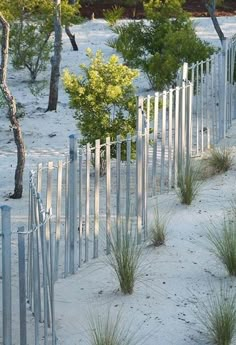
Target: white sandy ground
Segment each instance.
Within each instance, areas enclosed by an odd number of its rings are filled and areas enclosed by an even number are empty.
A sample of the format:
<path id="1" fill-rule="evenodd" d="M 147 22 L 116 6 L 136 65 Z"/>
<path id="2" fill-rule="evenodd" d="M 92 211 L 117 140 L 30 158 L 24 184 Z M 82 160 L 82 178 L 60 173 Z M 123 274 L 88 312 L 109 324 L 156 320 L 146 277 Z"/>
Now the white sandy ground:
<path id="1" fill-rule="evenodd" d="M 221 280 L 229 280 L 225 272 L 209 251 L 205 236 L 207 226 L 212 219 L 217 223 L 222 222 L 224 210 L 229 206 L 230 201 L 236 194 L 235 177 L 236 177 L 235 165 L 227 174 L 214 177 L 204 183 L 196 200 L 188 207 L 181 205 L 174 194 L 162 196 L 159 199 L 161 209 L 171 209 L 172 216 L 168 228 L 167 245 L 159 249 L 145 248 L 142 269 L 142 277 L 136 286 L 133 296 L 122 296 L 117 289 L 118 285 L 103 259 L 94 261 L 82 268 L 79 273 L 56 284 L 56 311 L 58 343 L 67 345 L 87 344 L 88 340 L 86 333 L 88 327 L 87 316 L 89 310 L 96 311 L 102 315 L 110 308 L 114 314 L 121 309 L 122 320 L 136 335 L 135 344 L 160 345 L 207 344 L 206 339 L 202 336 L 196 315 L 196 305 L 205 300 L 211 284 L 218 286 Z M 0 205 L 6 204 L 12 207 L 13 281 L 13 296 L 14 344 L 19 345 L 17 318 L 18 305 L 14 301 L 17 294 L 17 280 L 16 233 L 18 225 L 26 225 L 27 217 L 28 174 L 30 169 L 35 169 L 38 163 L 63 158 L 68 149 L 68 136 L 73 133 L 79 135 L 73 116 L 74 111 L 68 108 L 68 98 L 60 84 L 58 112 L 43 113 L 47 106 L 47 90 L 38 98 L 33 97 L 27 86 L 28 75 L 26 71 L 15 72 L 10 66 L 8 77 L 9 85 L 16 100 L 24 105 L 26 114 L 21 123 L 27 152 L 24 182 L 24 197 L 20 200 L 12 200 L 7 197 L 8 193 L 13 191 L 13 184 L 16 159 L 16 151 L 12 133 L 9 129 L 9 123 L 4 111 L 0 109 Z M 79 52 L 72 52 L 67 36 L 63 35 L 62 69 L 67 68 L 77 73 L 79 64 L 86 62 L 85 50 L 88 46 L 94 51 L 101 48 L 106 57 L 113 53 L 112 49 L 106 46 L 106 41 L 112 34 L 104 20 L 93 20 L 73 28 L 79 45 Z M 196 24 L 196 30 L 200 37 L 218 46 L 220 44 L 211 22 L 208 18 L 193 19 Z M 236 33 L 236 17 L 225 17 L 218 19 L 225 34 L 228 38 Z M 232 146 L 234 154 L 236 150 L 236 128 L 234 124 L 227 136 L 224 144 Z M 142 75 L 136 83 L 141 93 L 148 89 L 148 84 Z M 33 344 L 33 325 L 29 329 L 29 345 Z M 48 70 L 40 79 L 49 79 Z M 49 133 L 56 133 L 55 137 L 49 138 Z M 150 219 L 154 209 L 150 209 Z M 235 288 L 235 279 L 231 283 Z"/>

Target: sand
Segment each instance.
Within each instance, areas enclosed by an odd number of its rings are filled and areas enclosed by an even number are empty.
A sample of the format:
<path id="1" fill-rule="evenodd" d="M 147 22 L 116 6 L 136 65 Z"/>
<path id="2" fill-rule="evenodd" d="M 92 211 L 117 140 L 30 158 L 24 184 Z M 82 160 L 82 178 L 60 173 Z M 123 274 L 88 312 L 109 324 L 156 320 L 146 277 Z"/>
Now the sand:
<path id="1" fill-rule="evenodd" d="M 222 280 L 229 280 L 225 271 L 210 251 L 206 238 L 207 227 L 212 221 L 220 225 L 225 211 L 229 206 L 230 201 L 235 195 L 235 182 L 236 172 L 234 166 L 228 173 L 213 177 L 202 184 L 199 195 L 191 206 L 182 206 L 174 193 L 162 196 L 158 199 L 161 210 L 169 209 L 171 215 L 168 227 L 167 241 L 165 246 L 158 248 L 145 247 L 140 279 L 135 286 L 133 296 L 123 296 L 118 289 L 118 283 L 103 258 L 91 262 L 83 267 L 76 275 L 58 281 L 56 285 L 56 316 L 58 344 L 73 345 L 88 343 L 88 314 L 90 310 L 103 316 L 109 308 L 114 316 L 121 310 L 121 318 L 125 325 L 135 334 L 135 344 L 160 345 L 206 344 L 206 340 L 201 332 L 202 328 L 198 321 L 196 306 L 205 301 L 212 285 L 217 288 Z M 13 185 L 16 160 L 16 150 L 6 113 L 0 108 L 0 205 L 8 205 L 12 207 L 13 288 L 14 344 L 19 344 L 17 305 L 17 279 L 16 232 L 18 226 L 27 224 L 28 176 L 30 169 L 35 169 L 38 163 L 63 159 L 68 151 L 68 135 L 73 134 L 80 135 L 73 117 L 74 111 L 68 107 L 68 99 L 61 82 L 57 112 L 44 112 L 47 106 L 48 97 L 46 88 L 37 98 L 31 94 L 27 85 L 29 79 L 26 71 L 15 71 L 9 65 L 8 80 L 13 96 L 24 106 L 25 116 L 20 120 L 26 147 L 26 163 L 24 179 L 24 197 L 20 200 L 9 199 L 8 193 L 13 191 Z M 93 20 L 72 28 L 79 45 L 79 52 L 72 52 L 67 36 L 63 32 L 62 70 L 67 67 L 71 71 L 78 73 L 80 64 L 88 61 L 84 50 L 89 46 L 94 52 L 101 48 L 106 58 L 114 52 L 105 43 L 113 34 L 104 20 Z M 219 47 L 220 43 L 209 18 L 196 18 L 194 21 L 197 35 Z M 221 17 L 219 21 L 226 36 L 230 37 L 236 33 L 236 24 L 235 17 Z M 236 130 L 234 122 L 223 144 L 231 146 L 234 154 L 236 150 Z M 149 86 L 142 74 L 136 82 L 139 94 L 146 93 Z M 33 344 L 33 319 L 29 317 L 29 344 Z M 38 78 L 48 80 L 49 69 Z M 154 208 L 149 208 L 150 218 Z M 235 287 L 235 280 L 231 282 Z"/>

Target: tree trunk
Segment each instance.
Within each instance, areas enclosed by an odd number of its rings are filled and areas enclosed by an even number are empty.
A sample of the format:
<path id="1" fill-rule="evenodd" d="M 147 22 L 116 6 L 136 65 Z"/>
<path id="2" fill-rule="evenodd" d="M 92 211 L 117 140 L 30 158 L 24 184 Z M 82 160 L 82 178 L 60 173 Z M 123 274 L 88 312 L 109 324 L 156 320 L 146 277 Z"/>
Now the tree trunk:
<path id="1" fill-rule="evenodd" d="M 61 50 L 62 46 L 62 37 L 61 14 L 61 0 L 54 0 L 55 5 L 54 24 L 54 36 L 55 34 L 54 43 L 54 54 L 52 58 L 51 59 L 51 69 L 50 90 L 48 107 L 47 111 L 52 111 L 57 109 L 58 97 L 58 91 L 60 75 Z"/>
<path id="2" fill-rule="evenodd" d="M 223 45 L 223 41 L 225 40 L 225 37 L 221 29 L 216 16 L 215 13 L 215 0 L 210 0 L 204 4 L 210 16 L 215 29 L 218 35 L 222 45 Z"/>
<path id="3" fill-rule="evenodd" d="M 70 40 L 72 47 L 74 51 L 78 51 L 78 47 L 75 39 L 75 35 L 72 34 L 70 30 L 69 25 L 66 25 L 65 27 L 65 31 Z M 73 6 L 76 2 L 78 0 L 68 0 L 68 3 Z"/>
<path id="4" fill-rule="evenodd" d="M 7 75 L 8 54 L 9 46 L 9 25 L 8 23 L 0 12 L 0 21 L 2 25 L 2 42 L 1 57 L 0 80 L 0 87 L 6 100 L 9 110 L 9 116 L 10 120 L 13 130 L 15 143 L 17 148 L 17 164 L 15 172 L 15 184 L 14 193 L 9 197 L 16 199 L 21 198 L 23 191 L 23 175 L 25 163 L 25 151 L 23 139 L 20 126 L 18 121 L 16 117 L 16 103 L 7 85 L 6 79 Z"/>
<path id="5" fill-rule="evenodd" d="M 70 30 L 69 26 L 66 25 L 65 27 L 65 31 L 70 40 L 72 46 L 74 51 L 78 51 L 78 47 L 75 39 L 75 35 L 72 34 Z"/>

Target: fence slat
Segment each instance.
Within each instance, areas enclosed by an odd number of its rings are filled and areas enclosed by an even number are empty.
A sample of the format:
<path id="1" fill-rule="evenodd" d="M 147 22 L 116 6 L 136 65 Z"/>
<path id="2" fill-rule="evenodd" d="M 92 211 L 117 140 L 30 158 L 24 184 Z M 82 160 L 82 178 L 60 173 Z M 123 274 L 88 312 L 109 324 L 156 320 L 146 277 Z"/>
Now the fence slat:
<path id="1" fill-rule="evenodd" d="M 47 169 L 47 187 L 46 204 L 46 208 L 47 210 L 51 208 L 52 206 L 52 194 L 53 176 L 53 162 L 48 162 Z M 50 237 L 49 229 L 49 225 L 47 221 L 46 226 L 46 238 L 49 242 L 49 235 Z"/>
<path id="2" fill-rule="evenodd" d="M 4 345 L 12 345 L 12 307 L 11 274 L 11 209 L 9 206 L 5 205 L 1 206 L 2 222 L 2 282 L 2 300 L 3 316 L 2 320 L 3 324 L 3 339 Z"/>
<path id="3" fill-rule="evenodd" d="M 89 216 L 90 210 L 90 167 L 91 153 L 90 144 L 87 144 L 86 147 L 86 188 L 85 215 L 85 262 L 87 262 L 89 258 L 89 244 L 90 226 L 90 214 Z"/>
<path id="4" fill-rule="evenodd" d="M 142 156 L 143 174 L 142 175 L 143 179 L 142 184 L 143 184 L 142 189 L 142 197 L 143 195 L 142 206 L 143 211 L 142 213 L 142 217 L 144 240 L 146 240 L 147 236 L 147 140 L 146 135 L 147 137 L 146 118 L 143 125 L 143 131 L 142 136 L 143 134 L 142 147 L 143 148 L 142 151 L 143 155 Z"/>
<path id="5" fill-rule="evenodd" d="M 111 229 L 111 166 L 110 147 L 110 137 L 107 137 L 106 140 L 106 253 L 109 254 L 110 252 Z"/>
<path id="6" fill-rule="evenodd" d="M 98 246 L 99 228 L 99 196 L 100 180 L 99 182 L 100 176 L 100 139 L 97 139 L 95 143 L 95 180 L 94 199 L 94 258 L 98 258 Z"/>
<path id="7" fill-rule="evenodd" d="M 33 286 L 34 306 L 34 327 L 35 335 L 34 333 L 35 339 L 35 345 L 39 345 L 39 318 L 40 320 L 39 311 L 39 300 L 38 281 L 39 275 L 37 263 L 38 254 L 37 245 L 37 231 L 34 231 L 33 234 Z"/>
<path id="8" fill-rule="evenodd" d="M 51 315 L 52 335 L 52 345 L 56 345 L 56 340 L 55 321 L 55 307 L 54 288 L 55 281 L 54 274 L 55 270 L 54 263 L 54 238 L 53 234 L 51 217 L 52 215 L 52 209 L 49 209 L 48 216 L 49 214 L 49 222 L 48 220 L 49 226 L 50 238 L 49 242 L 50 252 L 50 282 L 51 288 L 50 295 Z"/>
<path id="9" fill-rule="evenodd" d="M 42 167 L 43 167 L 42 163 L 39 163 L 37 167 L 37 192 L 41 193 L 42 189 Z"/>
<path id="10" fill-rule="evenodd" d="M 142 119 L 143 101 L 143 97 L 139 97 L 138 100 L 138 107 L 137 126 L 137 130 L 136 157 L 136 171 L 137 177 L 136 184 L 136 195 L 137 215 L 137 243 L 139 244 L 141 243 L 142 225 L 142 168 L 143 170 L 142 161 Z"/>
<path id="11" fill-rule="evenodd" d="M 33 198 L 32 183 L 33 175 L 30 171 L 29 177 L 30 175 L 29 192 L 29 205 L 28 224 L 28 233 L 29 231 L 28 238 L 28 243 L 27 262 L 27 296 L 29 304 L 30 309 L 32 309 L 32 274 L 33 270 L 32 261 L 33 263 L 32 257 L 33 249 L 32 236 L 33 236 L 31 231 L 33 226 L 33 219 L 32 214 L 33 206 L 32 201 L 33 203 Z"/>
<path id="12" fill-rule="evenodd" d="M 199 150 L 199 108 L 200 110 L 199 101 L 200 100 L 199 93 L 199 62 L 197 62 L 196 67 L 196 153 L 198 156 Z"/>
<path id="13" fill-rule="evenodd" d="M 59 257 L 59 249 L 61 237 L 61 212 L 62 192 L 62 166 L 63 168 L 62 161 L 61 161 L 58 162 L 57 177 L 57 192 L 56 211 L 56 237 L 55 256 L 55 274 L 54 276 L 56 281 L 58 279 L 58 275 Z"/>
<path id="14" fill-rule="evenodd" d="M 210 136 L 211 134 L 210 123 L 209 104 L 211 102 L 208 102 L 209 98 L 209 90 L 210 86 L 209 79 L 209 59 L 207 59 L 206 64 L 206 119 L 207 137 L 207 149 L 211 148 L 210 147 Z"/>
<path id="15" fill-rule="evenodd" d="M 226 134 L 227 126 L 227 70 L 228 66 L 227 62 L 228 50 L 228 42 L 227 37 L 224 41 L 223 39 L 223 50 L 222 54 L 223 60 L 223 71 L 222 86 L 223 104 L 223 134 L 222 138 L 225 138 Z"/>
<path id="16" fill-rule="evenodd" d="M 178 149 L 179 143 L 179 103 L 179 87 L 176 87 L 175 94 L 175 142 L 174 147 L 175 145 L 174 160 L 174 182 L 175 188 L 177 187 L 178 173 L 179 161 L 178 163 L 179 157 L 178 155 L 179 151 L 179 147 Z"/>
<path id="17" fill-rule="evenodd" d="M 48 328 L 49 318 L 48 316 L 49 312 L 48 291 L 48 272 L 47 263 L 46 242 L 45 223 L 44 225 L 45 217 L 45 212 L 44 212 L 42 203 L 40 198 L 40 194 L 38 192 L 37 196 L 39 213 L 40 226 L 41 240 L 42 261 L 43 266 L 43 270 L 42 274 L 43 278 L 43 294 L 44 306 L 43 310 L 44 314 L 44 345 L 48 345 Z"/>
<path id="18" fill-rule="evenodd" d="M 150 132 L 150 108 L 151 98 L 149 94 L 147 97 L 147 103 L 146 120 L 146 149 L 147 173 L 147 195 L 148 197 L 150 193 L 149 192 L 149 150 Z"/>
<path id="19" fill-rule="evenodd" d="M 69 178 L 69 239 L 70 243 L 69 250 L 69 270 L 70 274 L 75 274 L 75 258 L 76 252 L 75 248 L 77 233 L 77 176 L 77 139 L 75 135 L 69 135 L 70 145 L 70 155 Z"/>
<path id="20" fill-rule="evenodd" d="M 37 254 L 36 271 L 38 278 L 38 290 L 37 288 L 38 294 L 38 300 L 39 318 L 39 322 L 42 322 L 41 303 L 41 290 L 40 292 L 41 285 L 40 280 L 41 282 L 40 273 L 40 269 L 39 244 L 40 240 L 39 221 L 39 217 L 37 201 L 36 190 L 35 192 L 33 205 L 35 212 L 34 210 L 35 221 L 35 225 L 38 229 L 36 231 L 36 240 Z"/>
<path id="21" fill-rule="evenodd" d="M 153 124 L 154 128 L 153 129 L 153 149 L 152 168 L 152 194 L 153 196 L 156 194 L 157 184 L 157 176 L 156 178 L 157 170 L 157 147 L 158 127 L 158 123 L 159 103 L 159 93 L 155 93 L 154 100 L 154 120 Z"/>
<path id="22" fill-rule="evenodd" d="M 203 65 L 203 61 L 201 61 L 200 68 L 200 103 L 201 125 L 201 152 L 204 152 L 204 130 L 203 132 L 204 124 L 204 89 L 204 76 Z"/>
<path id="23" fill-rule="evenodd" d="M 79 150 L 79 206 L 78 204 L 79 208 L 79 267 L 81 267 L 82 263 L 82 253 L 83 235 L 83 228 L 82 209 L 82 182 L 83 184 L 82 177 L 82 169 L 83 151 L 81 147 Z"/>
<path id="24" fill-rule="evenodd" d="M 130 231 L 130 189 L 131 173 L 131 169 L 130 171 L 131 165 L 131 134 L 127 134 L 126 151 L 126 230 L 129 235 Z"/>
<path id="25" fill-rule="evenodd" d="M 19 227 L 18 230 L 18 258 L 19 280 L 19 297 L 20 319 L 20 345 L 27 345 L 27 338 L 26 317 L 26 286 L 25 265 L 25 250 L 24 227 Z"/>
<path id="26" fill-rule="evenodd" d="M 66 157 L 65 166 L 65 211 L 65 236 L 64 241 L 65 239 L 64 247 L 65 251 L 64 258 L 64 277 L 67 277 L 69 269 L 68 265 L 69 263 L 69 162 L 68 157 Z"/>
<path id="27" fill-rule="evenodd" d="M 120 195 L 121 191 L 120 188 L 120 184 L 121 164 L 121 138 L 119 134 L 116 139 L 117 140 L 116 149 L 116 233 L 118 244 L 120 240 L 121 222 L 121 216 L 120 211 L 121 213 L 120 204 Z"/>
<path id="28" fill-rule="evenodd" d="M 191 146 L 191 136 L 192 118 L 192 85 L 191 83 L 188 87 L 187 91 L 188 99 L 188 107 L 186 115 L 186 173 L 188 173 L 190 165 Z"/>
<path id="29" fill-rule="evenodd" d="M 162 110 L 162 133 L 161 138 L 162 136 L 161 153 L 161 174 L 160 189 L 161 193 L 163 192 L 165 180 L 165 174 L 164 176 L 165 168 L 165 151 L 166 133 L 166 95 L 166 91 L 164 91 L 162 101 L 163 101 Z"/>
<path id="30" fill-rule="evenodd" d="M 173 91 L 174 90 L 170 89 L 169 94 L 169 104 L 168 123 L 168 187 L 169 191 L 172 185 L 172 125 L 173 107 Z"/>

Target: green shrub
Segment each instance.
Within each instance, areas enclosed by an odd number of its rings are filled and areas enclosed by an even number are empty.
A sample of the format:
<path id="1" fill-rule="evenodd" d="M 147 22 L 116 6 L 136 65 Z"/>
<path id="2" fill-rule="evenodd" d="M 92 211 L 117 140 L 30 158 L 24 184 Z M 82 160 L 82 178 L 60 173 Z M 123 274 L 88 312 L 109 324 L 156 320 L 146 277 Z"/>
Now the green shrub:
<path id="1" fill-rule="evenodd" d="M 152 0 L 145 7 L 146 15 L 150 22 L 144 21 L 134 22 L 114 27 L 113 31 L 119 36 L 108 41 L 108 45 L 114 48 L 121 54 L 128 65 L 135 68 L 140 68 L 147 76 L 152 87 L 156 90 L 160 91 L 169 86 L 175 83 L 177 72 L 184 62 L 192 63 L 206 59 L 214 52 L 214 48 L 207 43 L 202 41 L 197 37 L 191 22 L 186 13 L 182 8 L 182 1 L 178 0 L 166 1 Z"/>
<path id="2" fill-rule="evenodd" d="M 199 178 L 200 175 L 198 169 L 194 168 L 191 164 L 190 167 L 182 172 L 181 171 L 178 175 L 178 188 L 177 193 L 180 199 L 183 204 L 190 205 L 197 195 L 201 184 L 201 180 Z"/>
<path id="3" fill-rule="evenodd" d="M 116 140 L 116 136 L 120 134 L 125 137 L 129 133 L 134 134 L 136 123 L 136 103 L 135 90 L 132 83 L 138 72 L 120 64 L 117 56 L 113 55 L 109 58 L 108 62 L 104 61 L 102 52 L 98 51 L 94 57 L 90 49 L 87 52 L 90 59 L 90 66 L 81 65 L 83 75 L 77 76 L 68 71 L 64 71 L 63 79 L 66 92 L 69 94 L 71 108 L 72 107 L 76 109 L 76 114 L 75 116 L 78 121 L 78 126 L 83 136 L 82 144 L 91 143 L 89 144 L 94 145 L 96 139 L 101 139 L 101 143 L 105 143 L 105 138 L 110 137 L 112 141 Z M 122 144 L 122 158 L 125 159 L 125 146 Z M 111 148 L 111 156 L 115 158 L 114 144 Z M 104 152 L 101 152 L 101 157 L 105 157 Z"/>
<path id="4" fill-rule="evenodd" d="M 35 81 L 39 73 L 45 70 L 48 64 L 51 50 L 53 46 L 49 39 L 54 30 L 53 19 L 55 7 L 55 2 L 43 0 L 13 0 L 9 1 L 0 1 L 0 12 L 2 12 L 11 25 L 10 40 L 10 52 L 12 59 L 13 68 L 19 69 L 26 68 L 30 73 L 31 81 Z M 77 15 L 80 7 L 79 0 L 72 6 L 67 0 L 61 0 L 62 24 L 64 26 L 81 22 L 81 18 Z"/>
<path id="5" fill-rule="evenodd" d="M 236 225 L 235 208 L 232 213 L 233 214 L 226 215 L 222 225 L 219 229 L 215 226 L 214 226 L 208 230 L 207 236 L 212 246 L 212 249 L 214 253 L 225 267 L 229 274 L 236 277 Z"/>
<path id="6" fill-rule="evenodd" d="M 38 24 L 27 23 L 25 26 L 20 23 L 13 23 L 11 31 L 10 50 L 11 54 L 13 67 L 17 69 L 27 68 L 30 73 L 31 81 L 35 81 L 37 77 L 40 72 L 46 70 L 49 61 L 50 55 L 52 48 L 52 44 L 49 40 L 50 35 L 42 30 L 41 31 Z"/>
<path id="7" fill-rule="evenodd" d="M 225 148 L 224 149 L 218 148 L 213 148 L 215 149 L 211 150 L 210 155 L 208 158 L 208 163 L 211 168 L 216 172 L 214 173 L 222 173 L 227 171 L 232 167 L 233 161 L 232 154 L 230 150 Z"/>
<path id="8" fill-rule="evenodd" d="M 111 10 L 105 10 L 104 13 L 104 18 L 108 23 L 110 26 L 114 26 L 117 22 L 120 18 L 121 19 L 124 13 L 124 8 L 120 7 L 115 5 L 116 6 L 113 6 Z"/>
<path id="9" fill-rule="evenodd" d="M 221 286 L 220 292 L 217 293 L 213 291 L 210 295 L 207 304 L 202 305 L 202 302 L 198 311 L 198 317 L 200 321 L 204 328 L 205 333 L 207 337 L 213 344 L 218 345 L 230 345 L 234 344 L 233 340 L 236 334 L 236 295 L 234 289 L 226 286 Z"/>
<path id="10" fill-rule="evenodd" d="M 107 257 L 107 261 L 109 265 L 112 269 L 118 279 L 122 293 L 127 294 L 132 294 L 133 292 L 135 282 L 140 275 L 140 267 L 141 261 L 142 247 L 137 245 L 137 240 L 132 231 L 129 234 L 123 223 L 118 231 L 120 236 L 113 236 L 110 240 L 111 253 Z"/>

